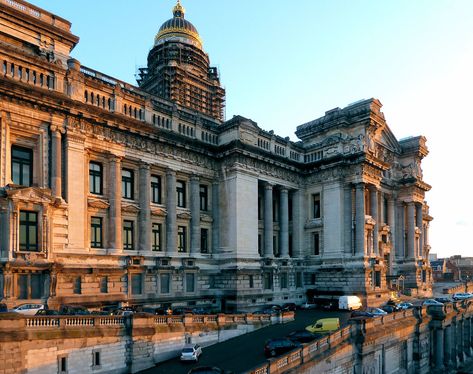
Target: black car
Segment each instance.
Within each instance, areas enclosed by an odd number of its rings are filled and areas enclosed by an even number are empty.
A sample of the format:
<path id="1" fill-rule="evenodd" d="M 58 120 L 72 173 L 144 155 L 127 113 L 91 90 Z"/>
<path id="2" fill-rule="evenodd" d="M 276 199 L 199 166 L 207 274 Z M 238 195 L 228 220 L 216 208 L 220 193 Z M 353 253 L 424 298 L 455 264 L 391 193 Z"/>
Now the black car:
<path id="1" fill-rule="evenodd" d="M 433 300 L 435 300 L 442 303 L 448 303 L 452 302 L 452 300 L 448 298 L 444 297 L 438 297 Z"/>
<path id="2" fill-rule="evenodd" d="M 282 310 L 285 311 L 295 311 L 297 307 L 295 303 L 286 303 L 282 305 Z"/>
<path id="3" fill-rule="evenodd" d="M 187 374 L 233 374 L 233 372 L 228 371 L 224 371 L 224 370 L 218 367 L 204 366 L 199 366 L 193 368 L 189 370 Z"/>
<path id="4" fill-rule="evenodd" d="M 264 352 L 266 357 L 273 357 L 290 351 L 297 348 L 301 347 L 301 344 L 299 342 L 291 340 L 287 338 L 275 338 L 267 341 L 264 348 Z"/>
<path id="5" fill-rule="evenodd" d="M 369 318 L 374 317 L 374 314 L 366 311 L 360 310 L 356 310 L 351 313 L 350 318 L 355 319 Z"/>
<path id="6" fill-rule="evenodd" d="M 381 309 L 388 313 L 393 313 L 399 310 L 398 309 L 396 306 L 392 305 L 385 305 L 381 307 Z"/>
<path id="7" fill-rule="evenodd" d="M 173 309 L 172 314 L 175 315 L 193 314 L 194 314 L 192 309 L 187 307 L 177 307 Z"/>
<path id="8" fill-rule="evenodd" d="M 301 343 L 305 343 L 309 342 L 313 340 L 318 336 L 306 330 L 296 330 L 298 331 L 294 331 L 287 335 L 287 339 L 288 338 L 293 341 L 296 341 Z"/>
<path id="9" fill-rule="evenodd" d="M 62 315 L 89 315 L 90 313 L 87 308 L 77 305 L 62 305 L 59 309 L 59 314 Z"/>
<path id="10" fill-rule="evenodd" d="M 4 303 L 0 303 L 0 313 L 4 313 L 8 312 L 8 309 L 6 304 Z"/>
<path id="11" fill-rule="evenodd" d="M 49 316 L 60 315 L 59 311 L 55 310 L 45 309 L 40 309 L 34 314 L 37 316 Z"/>

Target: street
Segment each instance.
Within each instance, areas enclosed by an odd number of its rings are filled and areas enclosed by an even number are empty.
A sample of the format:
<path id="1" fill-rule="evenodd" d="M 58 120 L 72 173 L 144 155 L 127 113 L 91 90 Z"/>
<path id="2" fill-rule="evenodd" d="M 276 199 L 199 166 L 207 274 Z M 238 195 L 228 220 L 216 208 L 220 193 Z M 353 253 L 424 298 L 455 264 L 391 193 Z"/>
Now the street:
<path id="1" fill-rule="evenodd" d="M 266 340 L 276 337 L 283 337 L 292 331 L 303 329 L 310 324 L 321 318 L 332 317 L 339 317 L 342 326 L 346 325 L 349 316 L 349 312 L 335 311 L 325 311 L 319 310 L 301 311 L 297 310 L 295 321 L 284 324 L 269 326 L 248 334 L 243 335 L 215 345 L 203 348 L 203 353 L 198 363 L 181 363 L 178 357 L 174 359 L 161 363 L 150 369 L 140 372 L 143 374 L 186 374 L 192 367 L 199 366 L 217 366 L 225 370 L 234 372 L 236 374 L 247 370 L 265 361 L 263 349 Z"/>

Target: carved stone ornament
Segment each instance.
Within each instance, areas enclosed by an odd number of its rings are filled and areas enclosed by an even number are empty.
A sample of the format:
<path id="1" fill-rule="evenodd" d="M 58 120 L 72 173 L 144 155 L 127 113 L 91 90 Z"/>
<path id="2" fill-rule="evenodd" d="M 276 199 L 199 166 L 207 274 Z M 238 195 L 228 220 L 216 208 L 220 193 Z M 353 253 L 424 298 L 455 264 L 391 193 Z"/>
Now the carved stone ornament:
<path id="1" fill-rule="evenodd" d="M 56 198 L 51 195 L 51 190 L 37 187 L 25 187 L 9 184 L 5 189 L 7 197 L 13 200 L 30 202 L 40 204 L 46 203 L 51 204 L 55 203 Z"/>
<path id="2" fill-rule="evenodd" d="M 365 218 L 365 224 L 368 225 L 374 226 L 376 223 L 376 221 L 370 216 L 366 215 Z"/>
<path id="3" fill-rule="evenodd" d="M 212 217 L 206 214 L 202 214 L 200 218 L 200 221 L 203 222 L 212 223 L 213 221 Z"/>
<path id="4" fill-rule="evenodd" d="M 156 216 L 160 216 L 164 217 L 167 215 L 167 211 L 164 208 L 160 207 L 151 207 L 151 209 L 150 210 L 152 215 Z"/>
<path id="5" fill-rule="evenodd" d="M 177 218 L 182 219 L 189 219 L 191 218 L 191 214 L 187 212 L 177 213 Z"/>
<path id="6" fill-rule="evenodd" d="M 108 209 L 110 205 L 107 201 L 101 199 L 89 198 L 88 199 L 88 205 L 90 208 L 103 209 Z"/>
<path id="7" fill-rule="evenodd" d="M 140 210 L 139 206 L 138 206 L 134 204 L 122 204 L 122 206 L 121 211 L 127 213 L 131 213 L 135 214 L 139 212 Z"/>

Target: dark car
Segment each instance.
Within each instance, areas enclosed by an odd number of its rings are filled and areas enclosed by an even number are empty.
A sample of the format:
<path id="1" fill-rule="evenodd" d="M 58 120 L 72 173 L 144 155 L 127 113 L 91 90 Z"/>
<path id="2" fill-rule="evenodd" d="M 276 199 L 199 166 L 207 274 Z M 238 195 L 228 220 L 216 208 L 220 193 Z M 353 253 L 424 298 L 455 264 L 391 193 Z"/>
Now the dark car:
<path id="1" fill-rule="evenodd" d="M 198 366 L 200 367 L 195 367 L 189 370 L 187 374 L 233 374 L 233 372 L 228 371 L 224 371 L 224 370 L 218 367 L 204 366 Z"/>
<path id="2" fill-rule="evenodd" d="M 398 311 L 397 307 L 392 305 L 385 305 L 381 307 L 381 309 L 388 313 L 393 313 L 397 311 Z"/>
<path id="3" fill-rule="evenodd" d="M 294 331 L 287 335 L 287 339 L 288 338 L 293 341 L 296 341 L 301 343 L 305 343 L 309 342 L 313 340 L 318 336 L 306 330 L 296 330 L 298 331 Z"/>
<path id="4" fill-rule="evenodd" d="M 77 305 L 62 305 L 59 309 L 59 314 L 62 315 L 89 315 L 90 313 L 87 308 Z"/>
<path id="5" fill-rule="evenodd" d="M 360 310 L 356 310 L 351 313 L 350 318 L 355 319 L 369 318 L 374 317 L 374 314 L 371 313 L 367 311 Z"/>
<path id="6" fill-rule="evenodd" d="M 187 307 L 177 307 L 172 310 L 172 314 L 175 315 L 193 314 L 194 314 L 192 309 Z"/>
<path id="7" fill-rule="evenodd" d="M 59 311 L 55 310 L 45 309 L 40 309 L 34 314 L 37 316 L 49 316 L 60 315 Z"/>
<path id="8" fill-rule="evenodd" d="M 301 347 L 301 344 L 299 342 L 291 340 L 287 338 L 275 338 L 267 341 L 264 348 L 264 352 L 266 357 L 273 357 L 290 351 L 297 348 Z"/>
<path id="9" fill-rule="evenodd" d="M 444 297 L 438 297 L 433 300 L 435 300 L 442 303 L 448 303 L 452 302 L 452 300 L 448 298 Z"/>
<path id="10" fill-rule="evenodd" d="M 282 305 L 282 310 L 285 311 L 295 311 L 297 307 L 295 303 L 286 303 Z"/>
<path id="11" fill-rule="evenodd" d="M 0 303 L 0 313 L 7 313 L 8 311 L 7 305 L 4 303 Z"/>

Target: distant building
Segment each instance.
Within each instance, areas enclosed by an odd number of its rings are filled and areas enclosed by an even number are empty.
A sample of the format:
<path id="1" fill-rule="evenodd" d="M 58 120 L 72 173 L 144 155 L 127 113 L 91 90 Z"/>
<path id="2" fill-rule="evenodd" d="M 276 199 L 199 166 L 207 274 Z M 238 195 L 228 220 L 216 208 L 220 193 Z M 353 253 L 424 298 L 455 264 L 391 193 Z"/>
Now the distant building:
<path id="1" fill-rule="evenodd" d="M 393 281 L 402 276 L 404 287 L 416 294 L 431 294 L 432 274 L 429 262 L 429 208 L 423 197 L 430 187 L 423 179 L 421 161 L 428 153 L 424 136 L 397 140 L 387 125 L 378 100 L 370 99 L 327 111 L 323 117 L 297 127 L 297 143 L 260 128 L 255 122 L 238 115 L 225 122 L 223 115 L 225 93 L 219 82 L 218 69 L 211 67 L 196 28 L 185 18 L 180 2 L 173 8 L 173 17 L 161 26 L 148 57 L 148 67 L 142 70 L 137 87 L 80 64 L 69 55 L 79 39 L 70 32 L 70 22 L 21 0 L 0 2 L 0 298 L 10 306 L 31 301 L 47 301 L 52 306 L 65 303 L 98 306 L 111 303 L 194 305 L 209 305 L 226 310 L 257 308 L 268 303 L 302 302 L 309 288 L 323 294 L 356 294 L 375 304 L 388 299 Z"/>

